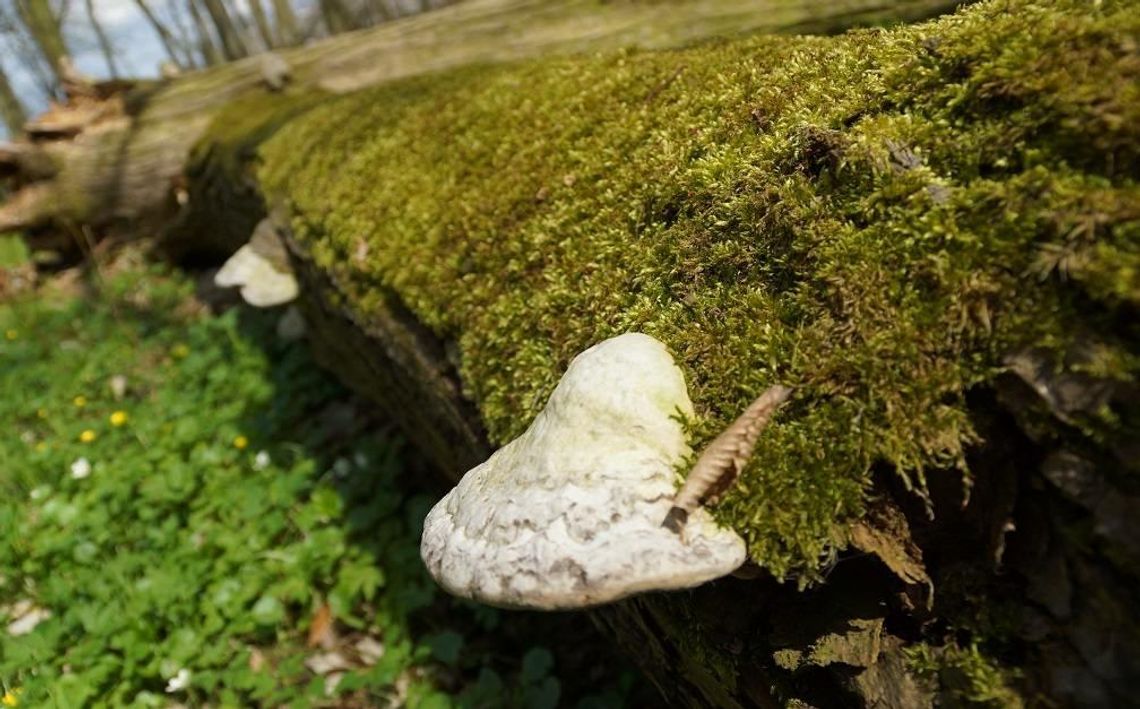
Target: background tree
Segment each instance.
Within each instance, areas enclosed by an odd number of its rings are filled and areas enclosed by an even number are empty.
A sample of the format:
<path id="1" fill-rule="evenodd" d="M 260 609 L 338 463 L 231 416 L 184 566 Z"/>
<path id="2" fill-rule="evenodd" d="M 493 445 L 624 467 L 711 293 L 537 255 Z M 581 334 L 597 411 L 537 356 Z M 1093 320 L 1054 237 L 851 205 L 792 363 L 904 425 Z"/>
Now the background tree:
<path id="1" fill-rule="evenodd" d="M 333 35 L 352 29 L 358 26 L 349 8 L 340 0 L 320 0 L 320 9 L 328 34 Z"/>
<path id="2" fill-rule="evenodd" d="M 266 49 L 276 48 L 277 44 L 268 17 L 260 0 L 248 0 L 250 11 L 261 42 Z"/>
<path id="3" fill-rule="evenodd" d="M 210 30 L 196 0 L 191 0 L 188 5 L 195 32 L 195 44 L 200 54 L 203 66 L 211 66 L 221 63 L 224 59 L 222 53 L 214 41 Z"/>
<path id="4" fill-rule="evenodd" d="M 277 46 L 292 46 L 300 42 L 297 18 L 289 0 L 272 0 L 275 23 L 275 29 Z"/>
<path id="5" fill-rule="evenodd" d="M 4 68 L 0 65 L 0 117 L 7 129 L 9 135 L 18 134 L 26 120 L 26 115 L 23 107 L 13 89 Z"/>
<path id="6" fill-rule="evenodd" d="M 198 0 L 203 6 L 210 18 L 221 44 L 222 52 L 225 58 L 232 61 L 247 56 L 249 52 L 242 38 L 238 25 L 222 0 Z"/>
<path id="7" fill-rule="evenodd" d="M 157 35 L 171 61 L 183 68 L 195 65 L 192 53 L 188 50 L 184 43 L 178 39 L 170 29 L 164 24 L 147 4 L 145 0 L 134 0 L 136 5 Z"/>
<path id="8" fill-rule="evenodd" d="M 115 60 L 113 47 L 96 14 L 94 7 L 94 0 L 85 0 L 85 8 L 87 17 L 98 43 L 109 73 L 112 78 L 117 78 L 120 74 Z"/>
<path id="9" fill-rule="evenodd" d="M 57 81 L 61 78 L 60 60 L 69 54 L 61 29 L 60 16 L 54 12 L 48 0 L 17 0 L 16 5 L 20 16 L 29 34 L 35 43 Z"/>

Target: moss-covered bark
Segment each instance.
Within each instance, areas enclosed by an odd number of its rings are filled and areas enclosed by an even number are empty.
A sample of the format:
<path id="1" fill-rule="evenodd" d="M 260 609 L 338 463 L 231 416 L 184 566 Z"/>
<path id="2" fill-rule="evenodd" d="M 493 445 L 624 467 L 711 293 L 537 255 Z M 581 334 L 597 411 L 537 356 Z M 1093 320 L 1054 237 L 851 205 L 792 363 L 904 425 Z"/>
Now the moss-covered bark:
<path id="1" fill-rule="evenodd" d="M 399 78 L 426 74 L 452 67 L 623 46 L 670 47 L 724 33 L 732 34 L 750 31 L 834 30 L 891 17 L 922 17 L 954 5 L 956 0 L 672 0 L 666 13 L 652 3 L 585 0 L 468 0 L 445 8 L 280 52 L 291 68 L 292 86 L 305 91 L 347 92 Z M 260 59 L 252 58 L 182 75 L 174 81 L 141 83 L 125 100 L 125 116 L 116 111 L 69 140 L 52 142 L 48 147 L 63 167 L 58 174 L 0 205 L 0 232 L 85 224 L 96 228 L 127 221 L 136 224 L 168 217 L 189 151 L 227 103 L 265 94 Z"/>
<path id="2" fill-rule="evenodd" d="M 703 443 L 759 390 L 776 381 L 797 385 L 797 398 L 764 437 L 755 460 L 716 513 L 747 538 L 760 578 L 725 581 L 690 594 L 636 599 L 597 614 L 677 702 L 704 705 L 924 706 L 934 701 L 1009 704 L 1025 699 L 1091 706 L 1130 701 L 1140 648 L 1135 608 L 1140 574 L 1137 387 L 1140 290 L 1140 3 L 991 1 L 927 24 L 824 38 L 764 37 L 662 52 L 631 51 L 462 70 L 351 94 L 290 115 L 256 151 L 256 192 L 283 215 L 326 359 L 409 421 L 409 434 L 445 465 L 480 451 L 482 426 L 497 444 L 524 430 L 572 356 L 601 338 L 634 328 L 664 339 L 684 367 L 698 411 L 692 442 Z M 202 181 L 235 183 L 227 159 L 264 138 L 233 142 L 233 127 L 248 105 L 220 118 Z"/>
<path id="3" fill-rule="evenodd" d="M 496 443 L 521 433 L 572 356 L 597 340 L 632 328 L 667 341 L 684 366 L 700 413 L 698 444 L 764 387 L 778 380 L 799 386 L 797 403 L 774 428 L 720 516 L 747 535 L 754 559 L 778 575 L 815 569 L 847 520 L 859 515 L 874 465 L 887 463 L 917 495 L 926 495 L 925 473 L 956 468 L 969 480 L 965 450 L 978 441 L 965 396 L 970 389 L 994 382 L 1015 352 L 1039 347 L 1062 354 L 1093 343 L 1090 366 L 1102 377 L 1127 382 L 1136 374 L 1135 337 L 1126 320 L 1140 301 L 1136 219 L 1140 108 L 1137 57 L 1126 44 L 1139 27 L 1134 5 L 1106 3 L 1096 12 L 993 3 L 959 16 L 911 29 L 860 32 L 836 39 L 764 38 L 676 52 L 612 54 L 432 77 L 330 101 L 286 126 L 262 149 L 264 190 L 293 210 L 296 237 L 320 267 L 337 274 L 346 296 L 364 317 L 387 287 L 437 334 L 458 340 L 462 377 Z M 1076 427 L 1092 437 L 1123 439 L 1128 421 L 1108 407 L 1079 416 Z"/>

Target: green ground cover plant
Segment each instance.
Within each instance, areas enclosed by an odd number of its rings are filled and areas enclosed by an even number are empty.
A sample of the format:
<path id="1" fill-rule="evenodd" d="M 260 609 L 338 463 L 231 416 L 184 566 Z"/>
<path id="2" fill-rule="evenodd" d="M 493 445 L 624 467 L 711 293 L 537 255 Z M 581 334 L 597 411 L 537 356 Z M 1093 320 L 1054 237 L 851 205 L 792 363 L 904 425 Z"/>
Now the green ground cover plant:
<path id="1" fill-rule="evenodd" d="M 433 497 L 398 484 L 404 466 L 398 440 L 366 431 L 362 408 L 310 362 L 304 343 L 283 343 L 273 334 L 277 314 L 234 309 L 216 318 L 192 299 L 190 281 L 151 268 L 131 267 L 67 290 L 49 289 L 0 306 L 0 523 L 0 674 L 4 706 L 171 706 L 502 706 L 551 707 L 560 701 L 587 707 L 620 706 L 635 684 L 631 673 L 575 665 L 558 650 L 517 633 L 501 613 L 445 599 L 431 583 L 418 558 L 419 527 Z M 350 661 L 335 688 L 305 664 L 327 649 L 307 646 L 323 607 L 336 619 L 335 649 Z M 365 662 L 358 643 L 367 638 L 383 649 Z M 563 683 L 563 676 L 580 672 L 582 681 Z"/>

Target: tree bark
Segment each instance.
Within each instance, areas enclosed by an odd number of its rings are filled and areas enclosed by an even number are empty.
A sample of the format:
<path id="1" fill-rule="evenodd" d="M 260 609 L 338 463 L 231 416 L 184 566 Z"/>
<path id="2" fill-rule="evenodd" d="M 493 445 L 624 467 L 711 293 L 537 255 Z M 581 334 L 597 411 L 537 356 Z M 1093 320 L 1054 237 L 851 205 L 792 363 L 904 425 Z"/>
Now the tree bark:
<path id="1" fill-rule="evenodd" d="M 49 0 L 17 0 L 17 8 L 28 31 L 57 80 L 62 80 L 60 63 L 69 53 L 62 35 L 59 20 L 53 13 Z"/>
<path id="2" fill-rule="evenodd" d="M 267 16 L 260 0 L 249 0 L 249 4 L 250 8 L 258 34 L 265 48 L 270 49 L 275 48 L 277 44 Z"/>
<path id="3" fill-rule="evenodd" d="M 3 121 L 9 136 L 18 136 L 27 118 L 24 108 L 12 88 L 7 75 L 2 67 L 0 67 L 0 117 Z"/>
<path id="4" fill-rule="evenodd" d="M 335 35 L 355 28 L 356 24 L 347 6 L 340 0 L 319 0 L 319 5 L 326 28 L 329 35 Z"/>
<path id="5" fill-rule="evenodd" d="M 180 67 L 186 67 L 188 58 L 179 51 L 180 43 L 170 30 L 161 22 L 148 5 L 145 0 L 135 0 L 135 3 L 158 36 L 170 60 Z"/>
<path id="6" fill-rule="evenodd" d="M 280 47 L 295 46 L 300 40 L 297 19 L 289 0 L 272 0 L 274 14 L 275 36 L 275 46 Z"/>
<path id="7" fill-rule="evenodd" d="M 210 17 L 221 43 L 223 53 L 226 59 L 232 61 L 248 56 L 248 49 L 242 39 L 241 34 L 230 13 L 222 0 L 199 0 Z"/>
<path id="8" fill-rule="evenodd" d="M 222 63 L 224 58 L 213 39 L 212 34 L 199 8 L 198 0 L 189 0 L 188 5 L 193 23 L 196 31 L 197 43 L 202 59 L 203 66 L 212 66 Z"/>
<path id="9" fill-rule="evenodd" d="M 814 0 L 773 8 L 740 0 L 678 3 L 667 15 L 646 3 L 598 5 L 590 0 L 545 3 L 534 0 L 470 0 L 415 17 L 402 18 L 373 29 L 280 53 L 291 66 L 294 87 L 340 94 L 391 80 L 430 73 L 461 65 L 510 61 L 541 53 L 563 54 L 633 45 L 654 48 L 682 45 L 704 36 L 755 31 L 833 31 L 886 17 L 921 18 L 957 5 L 956 0 L 905 0 L 885 11 L 879 0 L 851 0 L 843 4 Z M 127 97 L 128 116 L 76 140 L 49 146 L 55 160 L 67 167 L 54 180 L 0 208 L 0 231 L 49 227 L 54 222 L 84 222 L 97 226 L 120 220 L 151 222 L 168 218 L 176 206 L 173 192 L 192 148 L 219 109 L 237 98 L 262 94 L 260 63 L 243 61 L 179 78 L 164 86 L 145 85 Z M 221 61 L 195 0 L 189 6 L 198 29 L 203 55 L 208 64 Z"/>

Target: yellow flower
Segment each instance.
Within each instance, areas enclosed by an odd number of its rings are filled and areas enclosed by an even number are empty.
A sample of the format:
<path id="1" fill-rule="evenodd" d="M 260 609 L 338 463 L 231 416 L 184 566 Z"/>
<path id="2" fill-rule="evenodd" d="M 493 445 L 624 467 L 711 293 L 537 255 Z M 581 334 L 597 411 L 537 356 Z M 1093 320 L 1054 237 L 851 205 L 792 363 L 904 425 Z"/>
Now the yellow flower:
<path id="1" fill-rule="evenodd" d="M 47 446 L 44 441 L 40 441 L 35 444 L 34 449 L 37 452 L 42 452 L 46 450 Z"/>
<path id="2" fill-rule="evenodd" d="M 86 406 L 87 402 L 86 398 L 81 395 L 74 397 L 73 402 L 74 406 L 81 408 Z"/>
<path id="3" fill-rule="evenodd" d="M 90 429 L 86 429 L 80 433 L 79 440 L 84 443 L 89 443 L 95 440 L 97 436 L 96 432 Z"/>
<path id="4" fill-rule="evenodd" d="M 5 707 L 15 707 L 19 705 L 18 695 L 20 692 L 20 688 L 15 688 L 4 693 L 2 698 L 0 701 Z"/>
<path id="5" fill-rule="evenodd" d="M 5 333 L 6 339 L 10 340 L 16 340 L 19 335 L 18 331 L 14 329 L 8 329 Z"/>
<path id="6" fill-rule="evenodd" d="M 112 426 L 119 427 L 124 425 L 128 420 L 128 415 L 125 411 L 117 410 L 111 414 L 109 419 Z"/>
<path id="7" fill-rule="evenodd" d="M 39 408 L 36 412 L 37 417 L 41 419 L 46 419 L 47 415 L 47 411 L 43 408 Z"/>
<path id="8" fill-rule="evenodd" d="M 190 354 L 190 348 L 184 343 L 179 343 L 172 348 L 171 355 L 178 360 L 184 358 Z"/>
<path id="9" fill-rule="evenodd" d="M 243 435 L 239 435 L 234 438 L 233 443 L 234 447 L 240 450 L 245 449 L 249 444 L 248 438 Z"/>

